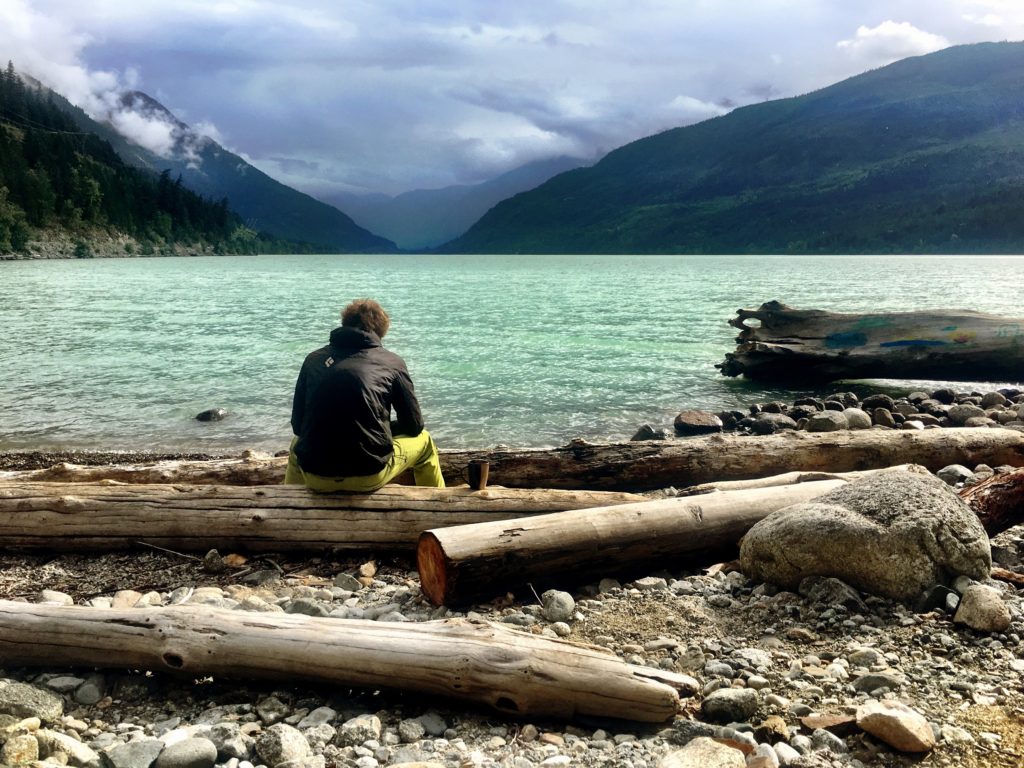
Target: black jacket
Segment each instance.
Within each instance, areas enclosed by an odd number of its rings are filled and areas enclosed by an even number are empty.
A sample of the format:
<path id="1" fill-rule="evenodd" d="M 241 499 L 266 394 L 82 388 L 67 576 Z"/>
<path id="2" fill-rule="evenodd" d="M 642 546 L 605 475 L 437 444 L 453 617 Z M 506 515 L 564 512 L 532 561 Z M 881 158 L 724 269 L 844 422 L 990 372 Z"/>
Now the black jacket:
<path id="1" fill-rule="evenodd" d="M 293 432 L 299 437 L 293 449 L 303 471 L 323 476 L 342 477 L 371 475 L 380 472 L 392 455 L 392 426 L 397 434 L 416 436 L 423 430 L 423 420 L 405 362 L 397 355 L 383 348 L 379 337 L 373 333 L 349 327 L 338 327 L 331 332 L 329 345 L 308 354 L 300 371 L 295 389 L 291 421 Z M 398 420 L 392 425 L 389 418 L 393 406 Z"/>

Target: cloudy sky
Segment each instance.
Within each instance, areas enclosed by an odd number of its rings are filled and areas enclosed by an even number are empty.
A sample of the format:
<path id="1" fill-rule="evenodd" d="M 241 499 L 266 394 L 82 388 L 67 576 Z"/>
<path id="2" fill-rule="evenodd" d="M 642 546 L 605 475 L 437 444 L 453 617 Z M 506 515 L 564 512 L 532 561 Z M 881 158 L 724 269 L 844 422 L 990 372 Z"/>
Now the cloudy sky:
<path id="1" fill-rule="evenodd" d="M 592 157 L 640 137 L 723 113 L 734 106 L 806 92 L 900 58 L 972 41 L 1024 39 L 1024 3 L 1015 0 L 410 0 L 0 0 L 0 56 L 54 87 L 95 115 L 105 116 L 156 151 L 168 150 L 168 129 L 117 108 L 117 92 L 137 87 L 158 99 L 175 114 L 278 179 L 311 193 L 337 190 L 390 193 L 484 180 L 529 161 L 561 154 Z"/>

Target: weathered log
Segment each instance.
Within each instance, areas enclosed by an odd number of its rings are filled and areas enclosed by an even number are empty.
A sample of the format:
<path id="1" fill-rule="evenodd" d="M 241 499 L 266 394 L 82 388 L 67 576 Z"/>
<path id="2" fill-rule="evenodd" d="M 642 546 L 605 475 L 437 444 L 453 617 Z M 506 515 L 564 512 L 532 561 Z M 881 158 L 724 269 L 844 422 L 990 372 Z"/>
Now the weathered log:
<path id="1" fill-rule="evenodd" d="M 642 491 L 674 486 L 678 488 L 712 482 L 751 479 L 793 471 L 849 472 L 915 462 L 934 472 L 950 464 L 1024 465 L 1024 434 L 1009 429 L 938 429 L 912 432 L 871 430 L 824 433 L 786 432 L 768 436 L 717 435 L 664 442 L 653 441 L 612 444 L 593 444 L 578 440 L 556 449 L 469 451 L 441 453 L 446 475 L 457 481 L 470 458 L 489 460 L 491 482 L 508 487 Z M 7 482 L 34 479 L 88 480 L 111 479 L 133 482 L 168 482 L 258 484 L 278 482 L 283 473 L 283 459 L 222 462 L 180 462 L 176 466 L 70 469 L 66 467 L 58 474 L 7 473 Z"/>
<path id="2" fill-rule="evenodd" d="M 1024 573 L 1017 572 L 999 567 L 992 567 L 991 578 L 1013 584 L 1019 587 L 1024 587 Z"/>
<path id="3" fill-rule="evenodd" d="M 162 671 L 197 677 L 208 675 L 293 680 L 302 679 L 365 687 L 384 687 L 445 696 L 479 703 L 510 715 L 570 719 L 589 716 L 663 723 L 680 710 L 679 695 L 692 696 L 698 684 L 690 677 L 652 668 L 629 665 L 603 649 L 518 632 L 493 624 L 460 620 L 420 623 L 396 623 L 309 617 L 290 614 L 259 614 L 189 606 L 122 610 L 0 602 L 0 645 L 5 665 L 112 667 Z"/>
<path id="4" fill-rule="evenodd" d="M 714 482 L 688 487 L 681 490 L 680 495 L 691 496 L 717 491 L 728 491 L 775 487 L 800 483 L 840 479 L 848 482 L 881 472 L 898 471 L 907 471 L 927 474 L 928 470 L 921 466 L 913 464 L 903 464 L 886 468 L 852 472 L 825 472 L 819 471 L 805 472 L 799 471 L 746 480 Z"/>
<path id="5" fill-rule="evenodd" d="M 299 486 L 134 485 L 25 483 L 0 485 L 0 547 L 6 550 L 103 551 L 126 549 L 143 542 L 181 551 L 205 552 L 212 548 L 253 552 L 312 551 L 328 548 L 412 550 L 420 533 L 431 528 L 607 504 L 630 503 L 642 498 L 633 494 L 490 488 L 477 492 L 462 488 L 438 489 L 391 485 L 371 494 L 317 494 Z"/>
<path id="6" fill-rule="evenodd" d="M 706 495 L 675 498 L 543 515 L 521 520 L 481 523 L 423 532 L 416 551 L 422 590 L 434 605 L 461 605 L 528 582 L 541 586 L 555 579 L 559 583 L 650 569 L 672 562 L 677 568 L 683 560 L 690 566 L 736 557 L 739 539 L 757 522 L 777 509 L 809 500 L 845 484 L 844 480 L 831 480 L 760 489 L 715 492 Z"/>
<path id="7" fill-rule="evenodd" d="M 1012 472 L 995 475 L 972 486 L 966 487 L 959 492 L 960 497 L 972 508 L 990 537 L 1017 525 L 1024 523 L 1024 469 L 1018 469 Z"/>
<path id="8" fill-rule="evenodd" d="M 815 310 L 796 310 L 774 300 L 756 310 L 740 309 L 729 324 L 740 329 L 735 352 L 727 354 L 725 361 L 717 366 L 725 376 L 744 376 L 751 379 L 806 382 L 864 378 L 932 379 L 964 381 L 1019 381 L 1024 369 L 1024 319 L 1003 317 L 965 310 L 853 314 L 844 314 Z M 760 327 L 747 325 L 748 320 L 759 321 Z"/>
<path id="9" fill-rule="evenodd" d="M 65 482 L 86 483 L 109 481 L 138 484 L 176 483 L 234 485 L 273 485 L 283 482 L 287 461 L 286 457 L 250 456 L 242 458 L 199 460 L 166 460 L 151 462 L 107 464 L 76 464 L 64 462 L 40 469 L 26 470 L 0 471 L 0 482 Z"/>

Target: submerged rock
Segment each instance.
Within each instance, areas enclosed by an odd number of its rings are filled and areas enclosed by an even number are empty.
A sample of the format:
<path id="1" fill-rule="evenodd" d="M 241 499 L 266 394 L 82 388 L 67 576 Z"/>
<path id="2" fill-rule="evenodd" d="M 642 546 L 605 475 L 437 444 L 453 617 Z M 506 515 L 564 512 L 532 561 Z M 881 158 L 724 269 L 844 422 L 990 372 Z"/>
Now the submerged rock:
<path id="1" fill-rule="evenodd" d="M 225 419 L 228 414 L 226 410 L 218 407 L 205 410 L 194 416 L 195 420 L 203 422 L 218 421 Z"/>

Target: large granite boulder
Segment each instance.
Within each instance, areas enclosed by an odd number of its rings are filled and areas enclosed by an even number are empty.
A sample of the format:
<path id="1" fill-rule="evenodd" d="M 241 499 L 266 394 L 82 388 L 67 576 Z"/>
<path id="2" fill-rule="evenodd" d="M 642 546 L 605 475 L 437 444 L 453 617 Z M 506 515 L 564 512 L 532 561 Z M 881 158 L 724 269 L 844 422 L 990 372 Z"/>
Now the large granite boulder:
<path id="1" fill-rule="evenodd" d="M 879 473 L 832 491 L 811 502 L 798 504 L 776 511 L 752 527 L 741 543 L 740 562 L 743 572 L 752 578 L 795 590 L 805 577 L 828 576 L 838 578 L 863 592 L 911 601 L 936 584 L 944 584 L 961 574 L 980 580 L 988 576 L 992 562 L 988 537 L 972 510 L 941 480 L 933 476 L 906 472 Z"/>

